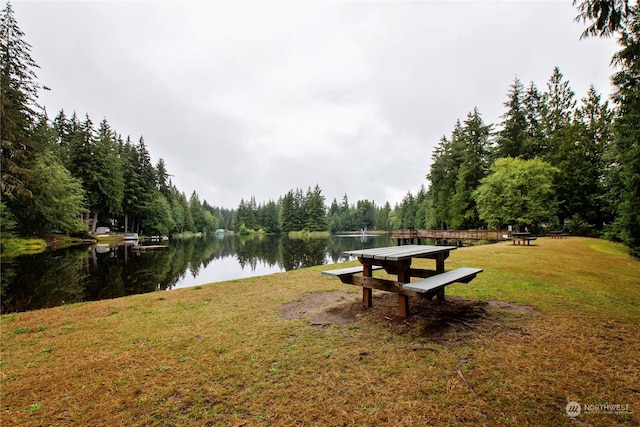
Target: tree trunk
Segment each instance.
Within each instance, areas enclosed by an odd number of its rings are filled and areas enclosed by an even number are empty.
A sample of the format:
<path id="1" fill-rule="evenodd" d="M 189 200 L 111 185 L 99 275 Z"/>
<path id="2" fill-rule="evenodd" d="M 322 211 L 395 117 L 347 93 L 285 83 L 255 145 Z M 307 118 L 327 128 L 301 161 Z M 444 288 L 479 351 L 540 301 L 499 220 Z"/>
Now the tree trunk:
<path id="1" fill-rule="evenodd" d="M 98 218 L 98 212 L 96 211 L 94 211 L 93 216 L 93 220 L 91 226 L 91 234 L 95 234 L 96 233 L 96 229 Z"/>

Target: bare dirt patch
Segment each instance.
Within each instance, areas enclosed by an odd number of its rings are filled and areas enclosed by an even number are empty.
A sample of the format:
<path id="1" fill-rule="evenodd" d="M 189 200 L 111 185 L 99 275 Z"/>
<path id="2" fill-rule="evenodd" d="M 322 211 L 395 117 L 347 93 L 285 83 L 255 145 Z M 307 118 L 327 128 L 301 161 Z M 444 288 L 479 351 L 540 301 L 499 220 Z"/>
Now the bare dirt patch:
<path id="1" fill-rule="evenodd" d="M 365 310 L 362 305 L 360 295 L 341 291 L 306 293 L 301 300 L 282 305 L 280 311 L 283 318 L 293 320 L 306 318 L 311 326 L 345 325 L 355 323 L 381 324 L 397 333 L 412 333 L 433 342 L 458 341 L 467 334 L 481 332 L 493 335 L 509 330 L 520 330 L 522 317 L 535 313 L 535 307 L 494 300 L 484 301 L 447 296 L 444 304 L 424 299 L 410 299 L 410 315 L 406 317 L 397 316 L 397 294 L 385 292 L 374 292 L 373 307 Z"/>
<path id="2" fill-rule="evenodd" d="M 356 321 L 356 314 L 361 311 L 361 304 L 360 299 L 356 294 L 340 291 L 330 291 L 328 292 L 314 292 L 305 294 L 302 300 L 285 304 L 280 307 L 280 311 L 283 318 L 291 320 L 304 319 L 308 319 L 311 325 L 322 325 L 331 324 L 342 325 L 352 323 Z"/>

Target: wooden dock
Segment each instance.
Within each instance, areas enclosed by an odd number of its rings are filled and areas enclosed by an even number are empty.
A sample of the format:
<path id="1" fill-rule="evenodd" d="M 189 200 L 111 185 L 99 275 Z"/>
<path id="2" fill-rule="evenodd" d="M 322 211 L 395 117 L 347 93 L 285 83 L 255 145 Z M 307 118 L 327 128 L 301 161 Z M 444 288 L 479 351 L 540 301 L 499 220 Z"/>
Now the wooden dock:
<path id="1" fill-rule="evenodd" d="M 438 243 L 455 241 L 460 242 L 483 241 L 481 240 L 492 241 L 498 241 L 511 240 L 510 232 L 503 230 L 417 230 L 414 229 L 410 230 L 393 230 L 389 232 L 389 237 L 398 240 L 398 244 L 419 243 L 420 240 L 431 240 Z"/>
<path id="2" fill-rule="evenodd" d="M 150 251 L 165 250 L 169 249 L 169 245 L 136 245 L 131 248 L 135 251 L 143 252 Z"/>

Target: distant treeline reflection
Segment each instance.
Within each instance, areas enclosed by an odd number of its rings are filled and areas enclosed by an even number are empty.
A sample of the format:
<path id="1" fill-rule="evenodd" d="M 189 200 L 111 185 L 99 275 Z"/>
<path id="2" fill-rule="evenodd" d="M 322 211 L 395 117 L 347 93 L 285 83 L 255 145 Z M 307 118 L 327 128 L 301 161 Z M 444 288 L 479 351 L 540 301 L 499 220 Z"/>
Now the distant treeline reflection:
<path id="1" fill-rule="evenodd" d="M 219 261 L 231 257 L 235 259 L 242 270 L 250 270 L 253 274 L 260 265 L 261 274 L 293 270 L 310 266 L 334 263 L 344 260 L 342 256 L 343 251 L 367 247 L 384 246 L 392 244 L 386 235 L 381 236 L 329 237 L 324 238 L 292 239 L 285 235 L 258 235 L 254 236 L 217 236 L 169 241 L 167 250 L 137 251 L 132 245 L 102 246 L 95 245 L 88 248 L 78 248 L 10 259 L 2 261 L 1 281 L 2 285 L 2 313 L 25 311 L 84 301 L 93 301 L 175 288 L 189 275 L 195 279 L 207 268 L 223 268 Z"/>

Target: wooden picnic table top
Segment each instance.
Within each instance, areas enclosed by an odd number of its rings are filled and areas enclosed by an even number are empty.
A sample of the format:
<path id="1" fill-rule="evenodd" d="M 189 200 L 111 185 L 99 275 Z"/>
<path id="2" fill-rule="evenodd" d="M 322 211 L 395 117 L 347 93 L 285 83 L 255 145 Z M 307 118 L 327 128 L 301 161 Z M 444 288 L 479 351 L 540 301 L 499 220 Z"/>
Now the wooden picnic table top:
<path id="1" fill-rule="evenodd" d="M 342 254 L 354 256 L 359 258 L 386 261 L 400 261 L 412 258 L 428 258 L 440 254 L 449 252 L 457 248 L 454 246 L 443 246 L 421 245 L 403 245 L 397 246 L 374 248 L 346 251 Z"/>

